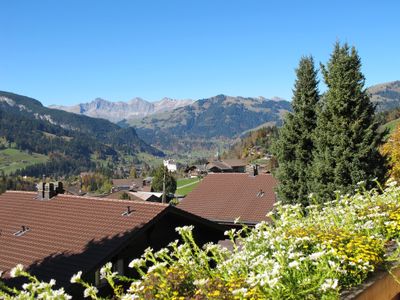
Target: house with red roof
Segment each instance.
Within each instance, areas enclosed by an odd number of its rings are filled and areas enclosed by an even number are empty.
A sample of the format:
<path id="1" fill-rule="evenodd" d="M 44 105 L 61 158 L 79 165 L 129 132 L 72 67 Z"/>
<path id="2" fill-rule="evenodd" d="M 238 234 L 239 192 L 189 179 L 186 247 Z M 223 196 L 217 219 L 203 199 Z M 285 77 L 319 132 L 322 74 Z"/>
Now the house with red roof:
<path id="1" fill-rule="evenodd" d="M 270 174 L 261 174 L 255 175 L 244 173 L 218 173 L 214 174 L 210 174 L 203 179 L 200 184 L 178 204 L 178 208 L 218 223 L 231 226 L 235 226 L 235 220 L 239 218 L 239 223 L 253 226 L 261 221 L 268 220 L 266 214 L 271 211 L 276 200 L 275 189 L 277 185 L 277 180 Z"/>
<path id="2" fill-rule="evenodd" d="M 113 262 L 114 268 L 122 274 L 131 276 L 135 273 L 127 266 L 131 260 L 140 256 L 146 248 L 151 247 L 156 250 L 166 246 L 179 237 L 175 230 L 177 226 L 194 225 L 194 235 L 199 245 L 212 241 L 216 242 L 224 238 L 225 227 L 193 214 L 175 207 L 164 204 L 142 201 L 112 199 L 93 197 L 84 197 L 60 194 L 46 186 L 44 189 L 39 188 L 39 192 L 28 192 L 8 191 L 0 195 L 0 269 L 7 284 L 18 286 L 23 282 L 10 278 L 9 271 L 18 264 L 22 264 L 32 274 L 43 280 L 48 281 L 52 278 L 56 279 L 57 286 L 62 286 L 73 295 L 82 295 L 78 285 L 71 285 L 70 280 L 71 276 L 79 271 L 83 272 L 83 278 L 97 284 L 100 288 L 99 269 L 107 262 Z"/>

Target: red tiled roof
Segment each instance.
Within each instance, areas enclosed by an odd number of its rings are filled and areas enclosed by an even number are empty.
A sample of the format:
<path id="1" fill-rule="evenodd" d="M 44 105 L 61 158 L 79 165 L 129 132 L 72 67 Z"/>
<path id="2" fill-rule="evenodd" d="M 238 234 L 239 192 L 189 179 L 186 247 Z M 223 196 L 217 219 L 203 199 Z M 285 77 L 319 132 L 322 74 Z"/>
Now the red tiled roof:
<path id="1" fill-rule="evenodd" d="M 231 170 L 232 168 L 231 166 L 222 161 L 212 161 L 207 164 L 207 169 L 209 170 L 215 167 L 221 170 Z"/>
<path id="2" fill-rule="evenodd" d="M 94 267 L 96 263 L 110 255 L 124 243 L 132 233 L 141 228 L 169 207 L 165 204 L 142 202 L 144 201 L 129 201 L 62 195 L 55 196 L 51 200 L 43 201 L 37 200 L 35 192 L 15 192 L 9 191 L 0 195 L 0 270 L 7 271 L 19 263 L 28 266 L 39 263 L 43 263 L 43 259 L 55 258 L 59 257 L 57 266 L 62 265 L 62 269 L 55 270 L 48 266 L 48 272 L 51 268 L 52 276 L 57 277 L 58 283 L 68 284 L 71 275 L 79 270 L 87 270 Z M 17 237 L 13 234 L 21 229 L 21 226 L 26 226 L 31 229 L 22 236 Z M 120 215 L 127 210 L 128 204 L 133 212 L 128 216 Z M 40 272 L 46 272 L 46 267 L 42 267 Z M 60 259 L 65 255 L 69 259 Z M 85 255 L 78 255 L 85 251 Z M 103 246 L 92 247 L 98 244 Z"/>
<path id="3" fill-rule="evenodd" d="M 133 186 L 138 186 L 138 187 L 142 185 L 142 180 L 130 179 L 114 179 L 113 178 L 112 183 L 114 187 L 126 186 L 130 187 Z"/>
<path id="4" fill-rule="evenodd" d="M 226 159 L 222 161 L 224 162 L 224 163 L 232 167 L 232 168 L 235 167 L 242 167 L 247 165 L 247 164 L 244 160 L 238 159 Z"/>
<path id="5" fill-rule="evenodd" d="M 257 223 L 267 219 L 266 214 L 273 209 L 273 204 L 276 202 L 274 190 L 277 184 L 276 178 L 269 174 L 261 174 L 256 176 L 252 176 L 242 173 L 224 173 L 222 174 L 210 174 L 204 178 L 202 182 L 185 198 L 181 202 L 178 207 L 189 212 L 214 221 L 222 223 L 232 223 L 236 218 L 240 217 L 240 222 L 251 224 Z M 258 193 L 262 191 L 264 195 Z"/>

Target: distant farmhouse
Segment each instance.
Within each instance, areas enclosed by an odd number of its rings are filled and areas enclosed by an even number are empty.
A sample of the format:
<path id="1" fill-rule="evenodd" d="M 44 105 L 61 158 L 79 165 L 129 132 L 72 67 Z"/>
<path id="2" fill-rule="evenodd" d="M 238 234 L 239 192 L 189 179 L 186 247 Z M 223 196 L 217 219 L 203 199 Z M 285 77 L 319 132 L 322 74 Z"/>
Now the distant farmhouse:
<path id="1" fill-rule="evenodd" d="M 262 174 L 258 175 L 242 173 L 224 173 L 220 174 L 208 174 L 191 193 L 178 204 L 179 208 L 202 217 L 218 223 L 235 227 L 235 220 L 240 218 L 240 223 L 252 226 L 262 221 L 267 220 L 266 214 L 271 211 L 276 200 L 275 189 L 277 185 L 277 180 L 270 174 Z"/>
<path id="2" fill-rule="evenodd" d="M 105 263 L 111 261 L 115 270 L 128 276 L 134 276 L 134 271 L 127 266 L 131 260 L 140 256 L 146 248 L 160 249 L 179 237 L 174 228 L 185 225 L 195 225 L 194 234 L 199 245 L 212 241 L 216 242 L 224 238 L 225 227 L 172 206 L 144 201 L 118 200 L 57 194 L 59 185 L 39 185 L 39 192 L 22 192 L 8 191 L 0 195 L 0 267 L 7 285 L 18 285 L 23 282 L 10 278 L 9 270 L 17 264 L 23 264 L 28 271 L 42 280 L 48 281 L 52 278 L 56 279 L 57 287 L 64 286 L 71 295 L 81 295 L 81 288 L 70 283 L 71 276 L 78 271 L 83 270 L 83 278 L 93 283 L 101 290 L 105 283 L 100 279 L 99 270 Z"/>
<path id="3" fill-rule="evenodd" d="M 157 202 L 162 202 L 162 194 L 161 192 L 157 192 L 137 191 L 120 191 L 109 194 L 104 198 L 113 199 L 122 199 L 123 196 L 128 197 L 125 199 L 130 200 L 142 201 Z"/>
<path id="4" fill-rule="evenodd" d="M 112 188 L 112 192 L 121 191 L 140 190 L 143 186 L 144 185 L 142 179 L 112 179 L 112 183 L 113 187 Z"/>
<path id="5" fill-rule="evenodd" d="M 216 159 L 215 160 L 209 161 L 206 165 L 206 169 L 208 173 L 243 173 L 246 171 L 246 167 L 247 163 L 245 161 L 237 159 L 228 159 L 224 160 Z"/>

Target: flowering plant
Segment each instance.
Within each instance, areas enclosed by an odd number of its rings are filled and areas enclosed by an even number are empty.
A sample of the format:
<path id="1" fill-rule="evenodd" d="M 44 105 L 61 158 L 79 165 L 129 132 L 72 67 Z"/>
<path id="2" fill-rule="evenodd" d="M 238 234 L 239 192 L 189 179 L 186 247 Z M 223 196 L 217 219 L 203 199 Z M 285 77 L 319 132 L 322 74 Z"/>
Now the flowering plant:
<path id="1" fill-rule="evenodd" d="M 148 248 L 141 258 L 133 260 L 129 265 L 138 272 L 140 278 L 136 279 L 125 278 L 112 271 L 111 262 L 104 266 L 100 272 L 113 289 L 116 298 L 127 299 L 303 299 L 338 299 L 342 290 L 361 284 L 378 266 L 390 266 L 389 262 L 400 259 L 399 250 L 392 251 L 392 255 L 388 255 L 388 249 L 398 244 L 400 236 L 400 188 L 391 183 L 386 189 L 379 192 L 375 190 L 367 191 L 360 186 L 355 195 L 337 195 L 336 200 L 326 203 L 317 203 L 304 208 L 299 205 L 283 205 L 278 202 L 275 206 L 274 212 L 269 214 L 271 222 L 261 222 L 252 229 L 245 227 L 239 230 L 230 230 L 226 232 L 233 248 L 229 250 L 222 246 L 210 243 L 200 248 L 196 243 L 192 234 L 192 226 L 177 228 L 182 240 L 170 243 L 168 247 L 156 252 Z M 97 288 L 83 281 L 78 273 L 71 280 L 85 287 L 85 297 L 97 299 Z M 122 281 L 131 281 L 125 290 L 117 283 Z"/>

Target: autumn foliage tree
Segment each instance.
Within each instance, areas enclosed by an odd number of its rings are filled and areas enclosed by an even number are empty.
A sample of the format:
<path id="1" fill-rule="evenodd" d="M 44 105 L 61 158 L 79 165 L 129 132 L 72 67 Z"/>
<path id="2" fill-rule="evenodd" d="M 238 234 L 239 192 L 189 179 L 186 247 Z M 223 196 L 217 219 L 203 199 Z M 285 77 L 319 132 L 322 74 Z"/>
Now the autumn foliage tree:
<path id="1" fill-rule="evenodd" d="M 388 172 L 389 176 L 399 182 L 400 178 L 400 125 L 398 125 L 391 135 L 387 141 L 381 148 L 381 153 L 387 157 L 388 159 L 389 164 L 389 168 Z"/>

